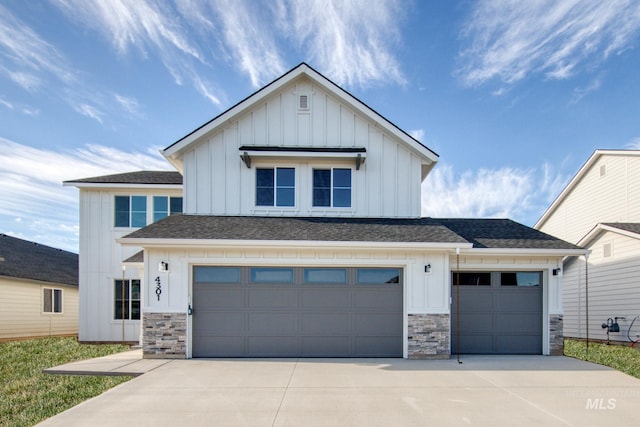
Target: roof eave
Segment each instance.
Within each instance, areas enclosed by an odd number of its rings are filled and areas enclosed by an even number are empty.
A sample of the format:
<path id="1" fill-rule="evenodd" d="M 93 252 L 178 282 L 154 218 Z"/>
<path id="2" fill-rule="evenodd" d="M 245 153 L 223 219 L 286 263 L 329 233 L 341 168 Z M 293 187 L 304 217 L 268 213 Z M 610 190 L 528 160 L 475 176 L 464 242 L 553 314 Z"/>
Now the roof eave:
<path id="1" fill-rule="evenodd" d="M 180 184 L 156 184 L 134 183 L 94 183 L 82 182 L 64 181 L 63 186 L 82 188 L 130 188 L 161 189 L 182 189 L 184 185 Z"/>
<path id="2" fill-rule="evenodd" d="M 219 240 L 213 239 L 179 239 L 157 238 L 130 238 L 124 237 L 116 240 L 119 244 L 147 248 L 167 248 L 206 247 L 231 248 L 251 246 L 265 248 L 279 248 L 286 247 L 305 248 L 342 249 L 346 248 L 361 249 L 365 248 L 399 250 L 455 250 L 456 248 L 467 249 L 472 247 L 472 243 L 428 242 L 376 242 L 360 241 L 356 242 L 338 241 L 292 240 L 239 240 L 223 239 Z"/>
<path id="3" fill-rule="evenodd" d="M 579 256 L 591 252 L 586 249 L 561 249 L 529 248 L 472 248 L 464 251 L 464 253 L 477 255 L 484 254 L 514 256 L 556 256 L 560 257 L 569 256 Z"/>

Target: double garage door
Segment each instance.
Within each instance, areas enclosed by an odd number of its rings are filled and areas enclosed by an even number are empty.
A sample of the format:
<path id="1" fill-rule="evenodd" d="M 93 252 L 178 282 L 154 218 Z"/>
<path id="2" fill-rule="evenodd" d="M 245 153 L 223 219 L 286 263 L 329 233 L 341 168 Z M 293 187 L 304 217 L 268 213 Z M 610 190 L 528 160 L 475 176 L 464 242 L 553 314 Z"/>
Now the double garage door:
<path id="1" fill-rule="evenodd" d="M 192 351 L 193 357 L 402 357 L 403 305 L 402 269 L 393 268 L 338 268 L 195 266 L 193 270 L 193 342 Z"/>
<path id="2" fill-rule="evenodd" d="M 466 272 L 452 275 L 452 353 L 471 354 L 542 354 L 542 272 Z"/>

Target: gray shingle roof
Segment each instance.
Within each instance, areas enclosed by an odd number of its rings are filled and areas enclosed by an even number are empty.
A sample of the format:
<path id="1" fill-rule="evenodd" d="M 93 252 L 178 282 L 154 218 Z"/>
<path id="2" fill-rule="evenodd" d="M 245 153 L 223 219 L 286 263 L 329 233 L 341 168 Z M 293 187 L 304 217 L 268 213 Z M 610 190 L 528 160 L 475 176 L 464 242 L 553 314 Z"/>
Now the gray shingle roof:
<path id="1" fill-rule="evenodd" d="M 337 218 L 315 217 L 310 218 L 282 217 L 173 215 L 130 234 L 124 237 L 134 239 L 181 239 L 256 240 L 375 242 L 454 243 L 473 243 L 474 247 L 485 248 L 580 249 L 578 247 L 518 223 L 508 220 L 474 219 L 436 219 L 430 218 L 408 219 L 360 218 Z"/>
<path id="2" fill-rule="evenodd" d="M 439 219 L 442 224 L 472 244 L 474 248 L 501 248 L 524 249 L 581 249 L 580 247 L 524 225 L 508 219 Z"/>
<path id="3" fill-rule="evenodd" d="M 78 255 L 74 253 L 5 235 L 0 233 L 0 256 L 5 260 L 0 262 L 0 276 L 4 276 L 78 286 Z"/>
<path id="4" fill-rule="evenodd" d="M 603 223 L 603 225 L 609 226 L 615 228 L 617 228 L 621 230 L 628 231 L 633 233 L 640 234 L 640 223 Z"/>
<path id="5" fill-rule="evenodd" d="M 135 172 L 131 172 L 109 175 L 64 181 L 69 184 L 80 183 L 116 184 L 155 184 L 178 185 L 182 185 L 182 175 L 176 171 L 137 171 Z"/>

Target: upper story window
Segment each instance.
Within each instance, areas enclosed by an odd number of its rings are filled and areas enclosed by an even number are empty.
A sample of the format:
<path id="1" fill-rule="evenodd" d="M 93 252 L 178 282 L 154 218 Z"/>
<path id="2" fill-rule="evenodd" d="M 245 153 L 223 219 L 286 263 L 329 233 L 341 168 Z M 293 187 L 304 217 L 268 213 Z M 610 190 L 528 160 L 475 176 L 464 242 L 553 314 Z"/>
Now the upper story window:
<path id="1" fill-rule="evenodd" d="M 142 227 L 146 226 L 147 200 L 147 196 L 115 196 L 115 227 Z"/>
<path id="2" fill-rule="evenodd" d="M 295 168 L 256 168 L 256 206 L 266 206 L 289 207 L 295 206 Z"/>
<path id="3" fill-rule="evenodd" d="M 331 169 L 313 169 L 313 207 L 351 207 L 352 177 L 352 172 L 350 168 L 335 168 Z"/>
<path id="4" fill-rule="evenodd" d="M 178 213 L 182 213 L 183 209 L 183 201 L 182 197 L 154 196 L 153 199 L 153 222 L 157 221 L 171 215 Z"/>

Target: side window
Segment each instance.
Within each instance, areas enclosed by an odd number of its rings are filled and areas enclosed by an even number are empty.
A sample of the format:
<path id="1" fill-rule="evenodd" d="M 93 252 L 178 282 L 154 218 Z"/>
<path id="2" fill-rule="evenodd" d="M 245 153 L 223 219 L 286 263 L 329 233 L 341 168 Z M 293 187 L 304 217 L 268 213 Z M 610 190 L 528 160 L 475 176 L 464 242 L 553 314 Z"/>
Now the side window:
<path id="1" fill-rule="evenodd" d="M 153 221 L 155 222 L 168 216 L 178 213 L 182 213 L 182 197 L 154 196 L 153 199 Z"/>
<path id="2" fill-rule="evenodd" d="M 335 168 L 331 169 L 313 169 L 313 207 L 337 207 L 339 208 L 351 207 L 352 189 L 352 171 L 348 168 Z"/>
<path id="3" fill-rule="evenodd" d="M 57 289 L 43 288 L 43 313 L 62 313 L 62 289 Z"/>
<path id="4" fill-rule="evenodd" d="M 140 320 L 140 280 L 115 280 L 114 285 L 114 320 Z"/>
<path id="5" fill-rule="evenodd" d="M 256 206 L 266 206 L 289 207 L 295 206 L 295 168 L 256 168 Z"/>
<path id="6" fill-rule="evenodd" d="M 114 203 L 115 208 L 114 223 L 114 227 L 142 227 L 146 226 L 147 200 L 146 196 L 115 196 Z"/>

